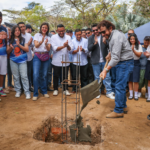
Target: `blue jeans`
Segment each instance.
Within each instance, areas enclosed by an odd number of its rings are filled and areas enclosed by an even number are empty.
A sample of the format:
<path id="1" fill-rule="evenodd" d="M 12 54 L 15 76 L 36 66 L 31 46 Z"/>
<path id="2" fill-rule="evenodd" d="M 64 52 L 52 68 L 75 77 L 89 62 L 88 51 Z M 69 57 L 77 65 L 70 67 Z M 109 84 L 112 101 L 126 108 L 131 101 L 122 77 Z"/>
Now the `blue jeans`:
<path id="1" fill-rule="evenodd" d="M 126 95 L 126 91 L 127 81 L 128 83 L 130 73 L 132 73 L 133 72 L 134 62 L 133 60 L 127 60 L 129 61 L 125 61 L 119 62 L 116 66 L 116 79 L 115 94 L 115 107 L 114 112 L 119 113 L 123 113 L 123 108 L 126 108 L 127 107 L 126 102 L 127 100 Z"/>
<path id="2" fill-rule="evenodd" d="M 29 87 L 30 89 L 32 84 L 31 80 L 32 72 L 33 60 L 29 61 L 27 61 L 27 67 L 28 75 L 29 83 Z"/>
<path id="3" fill-rule="evenodd" d="M 100 73 L 102 72 L 105 65 L 105 62 L 101 62 L 103 63 L 94 64 L 92 65 L 95 79 L 96 80 L 97 78 L 98 82 L 100 78 L 99 77 Z M 104 83 L 107 93 L 105 94 L 110 94 L 112 91 L 111 84 L 111 80 L 110 73 L 108 72 L 105 79 L 103 81 L 103 85 Z"/>
<path id="4" fill-rule="evenodd" d="M 115 89 L 116 75 L 116 67 L 112 67 L 114 68 L 111 68 L 110 72 L 111 80 L 111 84 L 112 90 L 115 94 Z"/>
<path id="5" fill-rule="evenodd" d="M 51 64 L 52 60 L 50 57 L 49 61 L 48 72 L 47 78 L 47 82 L 48 86 L 51 86 L 52 76 L 52 62 Z"/>
<path id="6" fill-rule="evenodd" d="M 25 94 L 30 94 L 29 89 L 29 83 L 27 73 L 27 64 L 26 62 L 22 63 L 16 63 L 11 60 L 10 61 L 11 71 L 12 71 L 14 82 L 14 87 L 16 92 L 20 92 L 21 94 L 21 86 L 20 79 L 21 77 L 21 81 L 23 85 L 23 87 Z"/>
<path id="7" fill-rule="evenodd" d="M 38 95 L 38 89 L 39 85 L 42 93 L 43 94 L 47 94 L 47 75 L 49 63 L 49 60 L 45 61 L 41 61 L 36 55 L 34 55 L 33 62 L 33 76 L 34 92 L 34 97 L 37 97 Z M 40 76 L 40 72 L 41 72 L 41 76 Z M 42 77 L 40 78 L 38 77 Z M 40 83 L 41 81 L 41 85 Z"/>

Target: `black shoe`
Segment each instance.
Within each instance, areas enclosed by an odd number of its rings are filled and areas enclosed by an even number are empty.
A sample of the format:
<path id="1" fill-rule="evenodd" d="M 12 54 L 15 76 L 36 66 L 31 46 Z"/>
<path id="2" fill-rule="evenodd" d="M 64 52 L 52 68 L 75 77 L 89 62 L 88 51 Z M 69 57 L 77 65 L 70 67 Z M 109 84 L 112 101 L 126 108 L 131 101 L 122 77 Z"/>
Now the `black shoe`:
<path id="1" fill-rule="evenodd" d="M 34 92 L 33 88 L 30 88 L 29 90 L 30 92 Z"/>
<path id="2" fill-rule="evenodd" d="M 53 90 L 48 87 L 47 86 L 47 91 L 55 91 Z"/>
<path id="3" fill-rule="evenodd" d="M 139 100 L 137 96 L 137 98 L 134 97 L 134 100 L 138 101 Z"/>
<path id="4" fill-rule="evenodd" d="M 131 100 L 134 98 L 129 96 L 128 99 Z"/>

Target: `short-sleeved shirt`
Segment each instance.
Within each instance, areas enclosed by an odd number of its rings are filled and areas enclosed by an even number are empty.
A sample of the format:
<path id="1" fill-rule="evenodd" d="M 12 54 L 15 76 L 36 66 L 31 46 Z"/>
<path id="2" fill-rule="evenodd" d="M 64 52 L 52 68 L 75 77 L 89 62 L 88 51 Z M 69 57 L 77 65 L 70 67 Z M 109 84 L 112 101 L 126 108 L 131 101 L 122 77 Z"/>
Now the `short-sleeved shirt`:
<path id="1" fill-rule="evenodd" d="M 57 34 L 56 34 L 52 36 L 51 41 L 52 46 L 53 54 L 52 64 L 55 66 L 62 66 L 62 57 L 64 62 L 65 61 L 69 62 L 69 52 L 66 46 L 65 48 L 64 48 L 59 51 L 57 51 L 57 48 L 63 46 L 64 43 L 68 41 L 68 45 L 72 48 L 70 49 L 73 49 L 73 44 L 70 36 L 69 36 L 65 34 L 64 37 L 61 37 Z M 65 63 L 67 64 L 63 64 L 63 66 L 69 66 L 69 63 Z"/>
<path id="2" fill-rule="evenodd" d="M 10 54 L 10 59 L 16 63 L 23 63 L 27 61 L 27 53 L 24 51 L 17 45 L 15 39 L 13 43 L 14 44 L 12 44 L 14 48 Z M 25 46 L 25 45 L 27 42 L 25 44 L 25 40 L 23 37 L 23 39 L 20 44 L 20 45 Z"/>
<path id="3" fill-rule="evenodd" d="M 24 34 L 22 34 L 22 36 L 25 40 L 25 43 L 28 43 L 30 40 L 32 36 L 30 35 L 32 34 L 26 33 Z M 28 56 L 27 61 L 31 61 L 32 59 L 31 44 L 29 47 L 29 52 L 27 52 L 27 58 Z"/>
<path id="4" fill-rule="evenodd" d="M 140 44 L 138 50 L 135 48 L 133 49 L 138 52 L 143 52 L 142 46 Z M 133 53 L 134 60 L 139 60 L 141 58 L 137 56 Z"/>
<path id="5" fill-rule="evenodd" d="M 6 46 L 7 43 L 7 41 L 8 40 L 3 39 L 3 36 L 6 32 L 7 34 L 7 29 L 1 25 L 0 28 L 0 55 L 6 56 L 7 55 L 6 48 L 7 44 Z M 5 38 L 7 39 L 7 37 Z"/>
<path id="6" fill-rule="evenodd" d="M 48 52 L 46 48 L 45 43 L 46 39 L 48 39 L 48 42 L 46 43 L 51 44 L 51 38 L 49 36 L 45 36 L 44 42 L 37 48 L 35 46 L 34 51 L 35 52 Z M 34 37 L 34 41 L 36 41 L 41 42 L 43 37 L 41 33 L 36 33 Z"/>

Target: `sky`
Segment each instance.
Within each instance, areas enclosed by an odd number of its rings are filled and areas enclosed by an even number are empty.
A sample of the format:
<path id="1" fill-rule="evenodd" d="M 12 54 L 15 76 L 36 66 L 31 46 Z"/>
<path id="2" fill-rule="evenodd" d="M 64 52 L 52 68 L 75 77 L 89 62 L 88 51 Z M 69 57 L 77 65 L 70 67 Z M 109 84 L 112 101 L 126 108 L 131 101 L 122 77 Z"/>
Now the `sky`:
<path id="1" fill-rule="evenodd" d="M 28 5 L 28 3 L 35 1 L 33 0 L 17 0 L 11 1 L 13 0 L 0 0 L 0 11 L 2 11 L 4 9 L 11 9 L 20 10 Z M 42 4 L 46 9 L 47 9 L 53 5 L 57 0 L 37 0 L 34 2 Z M 8 20 L 8 18 L 7 17 L 3 17 L 3 22 L 1 23 L 7 22 Z M 128 2 L 131 0 L 119 0 L 120 3 L 124 1 Z M 14 1 L 16 2 L 14 4 Z"/>

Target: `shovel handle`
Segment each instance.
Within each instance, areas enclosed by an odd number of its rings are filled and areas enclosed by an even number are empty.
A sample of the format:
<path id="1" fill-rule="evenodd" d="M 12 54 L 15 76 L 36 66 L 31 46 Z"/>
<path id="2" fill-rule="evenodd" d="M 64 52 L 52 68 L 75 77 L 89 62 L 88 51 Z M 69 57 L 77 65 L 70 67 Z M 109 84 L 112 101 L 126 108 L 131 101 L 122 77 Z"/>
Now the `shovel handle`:
<path id="1" fill-rule="evenodd" d="M 109 61 L 109 59 L 107 59 L 103 70 L 105 70 L 105 68 L 107 68 Z"/>

